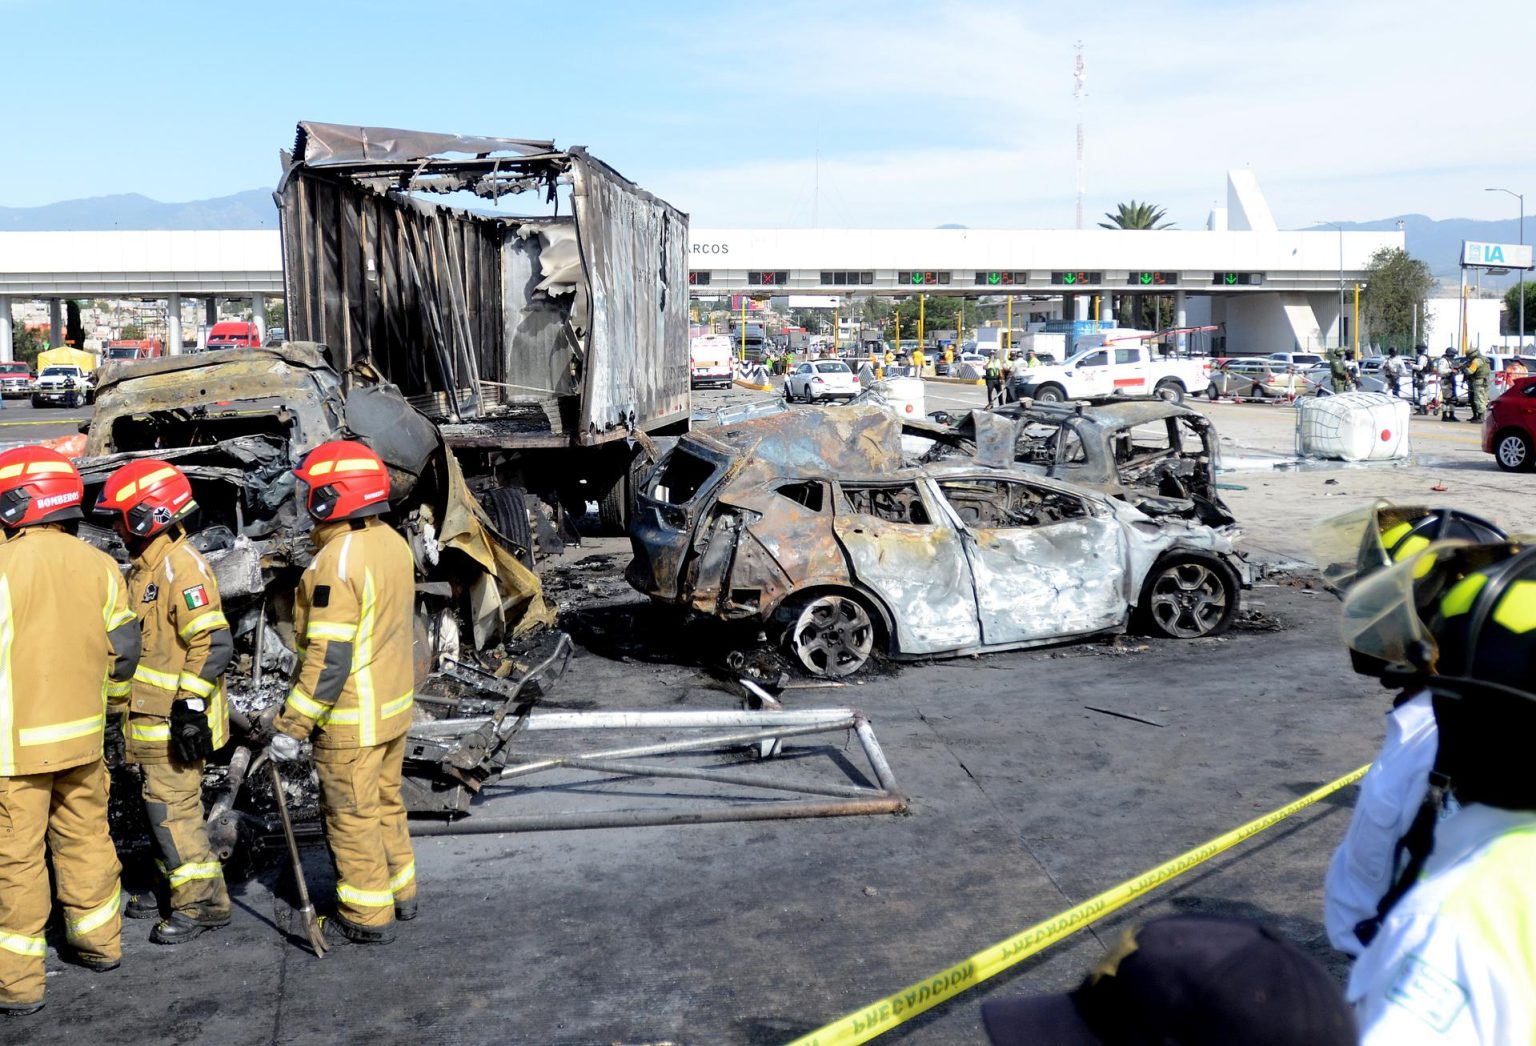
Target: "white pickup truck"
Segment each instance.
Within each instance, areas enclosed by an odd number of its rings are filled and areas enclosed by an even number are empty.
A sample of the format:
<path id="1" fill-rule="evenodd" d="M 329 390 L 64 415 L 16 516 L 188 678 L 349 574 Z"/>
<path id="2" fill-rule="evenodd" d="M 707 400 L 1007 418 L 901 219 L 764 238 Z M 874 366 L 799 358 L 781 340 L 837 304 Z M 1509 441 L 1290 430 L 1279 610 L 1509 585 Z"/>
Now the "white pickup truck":
<path id="1" fill-rule="evenodd" d="M 54 365 L 44 367 L 31 388 L 31 403 L 34 408 L 52 404 L 66 405 L 71 391 L 76 395 L 76 405 L 83 406 L 94 403 L 94 386 L 91 376 L 83 368 L 73 365 Z"/>
<path id="2" fill-rule="evenodd" d="M 1058 365 L 1027 367 L 1015 359 L 1008 390 L 1011 399 L 1031 398 L 1045 402 L 1118 395 L 1161 395 L 1178 404 L 1188 395 L 1203 393 L 1210 384 L 1208 359 L 1163 359 L 1138 340 L 1085 347 Z"/>

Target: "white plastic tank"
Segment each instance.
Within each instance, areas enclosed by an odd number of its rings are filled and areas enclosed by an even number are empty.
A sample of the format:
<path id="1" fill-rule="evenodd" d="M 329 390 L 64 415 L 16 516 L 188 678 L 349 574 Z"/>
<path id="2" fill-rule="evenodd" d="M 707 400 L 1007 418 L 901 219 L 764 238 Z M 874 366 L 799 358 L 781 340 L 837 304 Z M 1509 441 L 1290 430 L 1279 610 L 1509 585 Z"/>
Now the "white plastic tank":
<path id="1" fill-rule="evenodd" d="M 1409 430 L 1411 407 L 1407 400 L 1376 392 L 1350 392 L 1327 396 L 1307 396 L 1298 400 L 1296 439 L 1297 453 L 1303 456 L 1349 461 L 1394 460 L 1408 457 L 1410 447 Z"/>

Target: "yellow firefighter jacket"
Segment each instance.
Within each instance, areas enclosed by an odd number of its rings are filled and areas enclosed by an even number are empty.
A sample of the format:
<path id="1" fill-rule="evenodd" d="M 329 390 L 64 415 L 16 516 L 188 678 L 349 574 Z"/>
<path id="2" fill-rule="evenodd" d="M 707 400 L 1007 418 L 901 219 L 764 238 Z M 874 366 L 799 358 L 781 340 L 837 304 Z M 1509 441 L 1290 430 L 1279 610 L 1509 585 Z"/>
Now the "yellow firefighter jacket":
<path id="1" fill-rule="evenodd" d="M 139 627 L 128 605 L 119 569 L 111 558 L 54 525 L 44 524 L 9 532 L 0 543 L 0 777 L 53 773 L 101 759 L 108 687 L 120 696 L 139 658 Z"/>
<path id="2" fill-rule="evenodd" d="M 222 677 L 234 655 L 230 626 L 223 613 L 214 573 L 200 552 L 193 548 L 179 525 L 156 536 L 133 561 L 129 579 L 131 607 L 139 616 L 142 632 L 142 653 L 133 678 L 128 706 L 133 715 L 128 727 L 130 739 L 140 741 L 169 741 L 172 701 L 200 697 L 205 704 L 215 750 L 228 740 L 228 708 Z M 159 722 L 139 717 L 156 717 Z"/>
<path id="3" fill-rule="evenodd" d="M 408 545 L 396 531 L 376 518 L 323 524 L 312 535 L 318 551 L 300 581 L 296 598 L 294 627 L 302 661 L 295 684 L 275 725 L 278 730 L 301 739 L 317 728 L 314 744 L 319 748 L 343 749 L 373 747 L 402 736 L 409 726 L 414 694 L 413 642 L 414 560 Z"/>

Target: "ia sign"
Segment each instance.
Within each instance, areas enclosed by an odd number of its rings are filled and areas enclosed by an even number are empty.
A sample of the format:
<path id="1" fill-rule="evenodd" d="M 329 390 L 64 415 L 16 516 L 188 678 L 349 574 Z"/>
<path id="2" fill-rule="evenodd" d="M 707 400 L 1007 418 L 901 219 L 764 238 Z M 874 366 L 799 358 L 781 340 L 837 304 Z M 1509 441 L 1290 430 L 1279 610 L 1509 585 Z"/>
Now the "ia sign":
<path id="1" fill-rule="evenodd" d="M 1531 245 L 1523 245 L 1488 243 L 1464 241 L 1461 263 L 1463 267 L 1494 267 L 1524 269 L 1531 269 L 1533 265 L 1533 249 Z"/>

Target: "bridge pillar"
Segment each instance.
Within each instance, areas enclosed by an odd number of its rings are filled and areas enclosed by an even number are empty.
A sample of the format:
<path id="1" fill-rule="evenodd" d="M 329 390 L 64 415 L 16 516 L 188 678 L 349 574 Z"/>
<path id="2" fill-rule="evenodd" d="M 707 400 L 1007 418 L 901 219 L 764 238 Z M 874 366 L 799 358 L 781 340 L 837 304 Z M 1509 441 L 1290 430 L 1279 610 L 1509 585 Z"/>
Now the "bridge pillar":
<path id="1" fill-rule="evenodd" d="M 12 298 L 7 295 L 0 295 L 0 362 L 14 362 L 14 351 L 12 307 Z"/>
<path id="2" fill-rule="evenodd" d="M 167 299 L 166 305 L 167 311 L 167 340 L 166 353 L 172 355 L 181 354 L 183 345 L 182 337 L 181 298 L 179 294 L 170 294 Z"/>
<path id="3" fill-rule="evenodd" d="M 62 300 L 58 298 L 48 298 L 50 331 L 49 338 L 49 348 L 62 347 L 64 340 L 64 325 L 62 311 Z"/>
<path id="4" fill-rule="evenodd" d="M 253 295 L 250 300 L 253 321 L 261 335 L 261 341 L 265 345 L 266 337 L 265 308 L 265 297 L 261 295 Z"/>
<path id="5" fill-rule="evenodd" d="M 1173 323 L 1176 328 L 1182 328 L 1187 326 L 1186 313 L 1186 291 L 1181 289 L 1174 292 L 1174 314 Z M 1180 332 L 1177 336 L 1177 349 L 1181 352 L 1186 349 L 1187 341 L 1187 335 Z"/>
<path id="6" fill-rule="evenodd" d="M 218 299 L 213 295 L 205 299 L 204 320 L 204 329 L 198 340 L 198 348 L 204 350 L 207 346 L 207 333 L 218 321 Z"/>
<path id="7" fill-rule="evenodd" d="M 1090 310 L 1090 295 L 1073 295 L 1074 319 L 1080 321 L 1091 319 Z"/>

